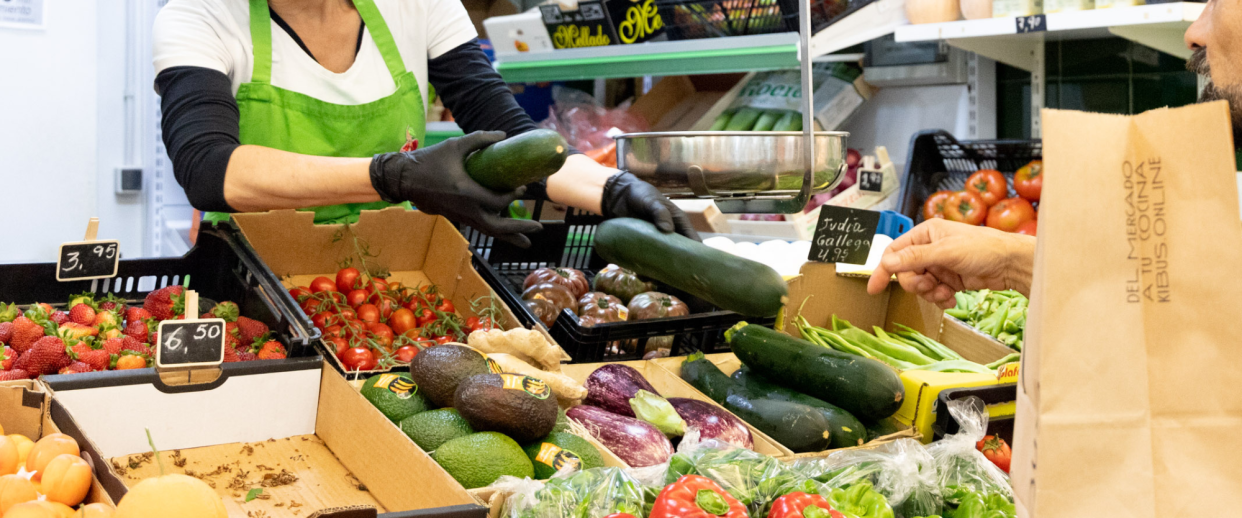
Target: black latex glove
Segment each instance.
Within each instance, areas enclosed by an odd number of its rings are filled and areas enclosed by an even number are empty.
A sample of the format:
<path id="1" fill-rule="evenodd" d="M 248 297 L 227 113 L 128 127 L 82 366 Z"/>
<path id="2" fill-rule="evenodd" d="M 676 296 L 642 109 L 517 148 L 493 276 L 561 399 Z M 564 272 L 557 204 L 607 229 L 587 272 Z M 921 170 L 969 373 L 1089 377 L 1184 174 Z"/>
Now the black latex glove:
<path id="1" fill-rule="evenodd" d="M 524 187 L 508 193 L 497 192 L 481 185 L 471 178 L 464 169 L 464 161 L 472 152 L 504 139 L 505 132 L 491 131 L 487 132 L 475 132 L 410 152 L 387 153 L 375 155 L 370 167 L 371 183 L 383 200 L 392 203 L 410 201 L 420 211 L 435 215 L 441 215 L 455 222 L 467 225 L 497 239 L 525 248 L 530 246 L 529 238 L 522 234 L 542 231 L 542 225 L 538 221 L 510 219 L 498 215 L 523 193 Z"/>
<path id="2" fill-rule="evenodd" d="M 622 172 L 611 177 L 604 186 L 601 204 L 603 215 L 608 218 L 619 217 L 630 217 L 651 222 L 660 230 L 667 233 L 674 232 L 698 241 L 702 241 L 687 215 L 652 185 L 627 172 Z"/>

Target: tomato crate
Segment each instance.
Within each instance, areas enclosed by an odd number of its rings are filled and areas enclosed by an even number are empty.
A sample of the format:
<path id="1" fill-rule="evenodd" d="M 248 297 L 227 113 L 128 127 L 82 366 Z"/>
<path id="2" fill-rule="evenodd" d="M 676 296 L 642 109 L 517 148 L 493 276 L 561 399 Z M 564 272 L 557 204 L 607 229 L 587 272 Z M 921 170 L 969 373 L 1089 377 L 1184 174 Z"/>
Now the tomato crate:
<path id="1" fill-rule="evenodd" d="M 578 317 L 568 310 L 563 310 L 549 331 L 552 336 L 572 359 L 572 363 L 584 363 L 641 359 L 649 341 L 656 338 L 671 337 L 670 356 L 685 355 L 695 351 L 714 352 L 729 352 L 723 336 L 724 331 L 741 321 L 765 325 L 774 324 L 775 318 L 760 319 L 748 318 L 734 312 L 720 310 L 702 299 L 657 282 L 657 291 L 674 296 L 683 301 L 691 311 L 688 316 L 601 324 L 591 327 L 580 326 Z M 592 243 L 596 227 L 605 218 L 571 208 L 560 221 L 542 221 L 544 231 L 530 235 L 532 246 L 526 250 L 494 239 L 468 227 L 461 227 L 462 234 L 468 239 L 475 254 L 473 264 L 479 273 L 514 311 L 526 327 L 542 325 L 539 320 L 523 303 L 521 296 L 525 277 L 536 269 L 547 267 L 566 267 L 581 270 L 592 283 L 595 275 L 609 263 L 594 253 Z M 534 212 L 539 215 L 542 203 L 537 201 Z"/>
<path id="2" fill-rule="evenodd" d="M 927 130 L 916 133 L 911 140 L 909 158 L 899 200 L 899 212 L 909 217 L 917 223 L 923 221 L 922 208 L 928 197 L 939 190 L 962 191 L 970 175 L 982 169 L 996 169 L 1005 176 L 1008 186 L 1008 198 L 1017 195 L 1012 186 L 1015 171 L 1033 160 L 1042 160 L 1042 142 L 1038 140 L 989 140 L 959 141 L 945 130 Z"/>
<path id="3" fill-rule="evenodd" d="M 1002 385 L 949 389 L 941 392 L 935 405 L 936 419 L 933 425 L 934 440 L 941 440 L 944 436 L 957 433 L 960 429 L 959 423 L 947 412 L 947 406 L 950 401 L 974 398 L 988 411 L 989 416 L 986 434 L 997 436 L 1012 444 L 1013 440 L 1016 391 L 1016 384 L 1004 384 Z"/>
<path id="4" fill-rule="evenodd" d="M 28 304 L 43 302 L 63 311 L 71 296 L 88 291 L 99 296 L 110 294 L 125 300 L 127 304 L 141 306 L 148 293 L 170 285 L 183 285 L 188 280 L 188 287 L 199 294 L 200 313 L 205 312 L 217 302 L 232 301 L 239 305 L 241 315 L 260 321 L 267 325 L 275 338 L 286 347 L 288 356 L 313 356 L 318 354 L 313 346 L 319 336 L 308 336 L 284 307 L 288 302 L 281 301 L 288 295 L 268 268 L 245 253 L 227 229 L 204 228 L 199 231 L 196 244 L 182 257 L 164 258 L 121 259 L 115 278 L 62 282 L 56 280 L 56 263 L 0 264 L 0 303 L 16 303 L 24 310 Z"/>

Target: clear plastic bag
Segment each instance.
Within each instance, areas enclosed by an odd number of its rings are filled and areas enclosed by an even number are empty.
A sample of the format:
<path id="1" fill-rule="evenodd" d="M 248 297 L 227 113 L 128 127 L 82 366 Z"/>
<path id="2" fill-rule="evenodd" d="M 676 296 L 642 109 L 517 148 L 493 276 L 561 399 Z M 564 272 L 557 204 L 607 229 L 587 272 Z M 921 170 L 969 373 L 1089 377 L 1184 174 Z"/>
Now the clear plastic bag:
<path id="1" fill-rule="evenodd" d="M 793 469 L 831 489 L 848 489 L 860 483 L 871 483 L 880 494 L 885 495 L 897 518 L 906 518 L 936 515 L 941 512 L 943 502 L 934 459 L 919 441 L 911 439 L 900 439 L 874 448 L 842 450 L 821 458 L 798 460 L 792 465 Z"/>
<path id="2" fill-rule="evenodd" d="M 599 106 L 591 95 L 581 91 L 560 86 L 553 86 L 553 105 L 549 109 L 549 117 L 540 123 L 541 127 L 558 131 L 571 146 L 585 153 L 599 149 L 604 149 L 615 144 L 612 135 L 617 133 L 614 128 L 622 133 L 647 131 L 649 125 L 640 118 L 628 112 L 629 102 L 625 102 L 613 109 L 607 109 Z"/>
<path id="3" fill-rule="evenodd" d="M 950 401 L 947 406 L 950 414 L 959 424 L 959 433 L 949 435 L 927 447 L 928 451 L 934 459 L 939 476 L 939 484 L 947 500 L 955 500 L 949 495 L 959 495 L 969 491 L 985 495 L 999 494 L 1012 502 L 1013 494 L 1007 475 L 976 449 L 976 444 L 986 436 L 988 417 L 983 401 L 976 397 Z"/>
<path id="4" fill-rule="evenodd" d="M 503 477 L 492 486 L 511 493 L 505 502 L 501 516 L 508 518 L 597 518 L 616 513 L 628 513 L 640 518 L 647 515 L 658 491 L 646 487 L 619 468 L 607 467 L 584 470 L 569 474 L 560 473 L 546 481 Z"/>
<path id="5" fill-rule="evenodd" d="M 814 493 L 819 490 L 819 486 L 784 463 L 768 456 L 721 441 L 710 439 L 698 442 L 696 431 L 691 431 L 682 441 L 676 454 L 671 458 L 663 483 L 671 484 L 684 475 L 695 474 L 709 478 L 748 508 L 750 516 L 766 516 L 773 501 L 785 494 L 795 491 Z"/>

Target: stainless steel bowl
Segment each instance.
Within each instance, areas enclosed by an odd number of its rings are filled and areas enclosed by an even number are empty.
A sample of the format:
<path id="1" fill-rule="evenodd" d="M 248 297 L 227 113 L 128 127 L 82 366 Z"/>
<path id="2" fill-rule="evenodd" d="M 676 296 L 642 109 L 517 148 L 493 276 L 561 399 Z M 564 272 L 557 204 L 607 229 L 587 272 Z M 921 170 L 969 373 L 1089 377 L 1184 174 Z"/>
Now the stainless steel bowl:
<path id="1" fill-rule="evenodd" d="M 716 198 L 755 195 L 796 195 L 801 190 L 805 171 L 803 152 L 805 136 L 802 132 L 709 132 L 657 132 L 622 134 L 616 137 L 619 168 L 629 172 L 654 185 L 671 197 Z M 815 132 L 815 158 L 813 194 L 831 190 L 844 176 L 847 132 Z"/>

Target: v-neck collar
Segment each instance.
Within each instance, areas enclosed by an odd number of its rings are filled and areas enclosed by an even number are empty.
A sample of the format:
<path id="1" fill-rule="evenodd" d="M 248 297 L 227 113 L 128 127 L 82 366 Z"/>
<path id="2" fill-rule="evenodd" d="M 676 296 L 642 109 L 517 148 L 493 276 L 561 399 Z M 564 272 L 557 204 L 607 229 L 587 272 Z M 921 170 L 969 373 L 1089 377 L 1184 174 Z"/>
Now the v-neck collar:
<path id="1" fill-rule="evenodd" d="M 317 59 L 293 29 L 273 10 L 269 6 L 269 10 L 272 20 L 293 39 L 296 44 L 313 60 L 317 63 L 319 63 Z M 360 52 L 366 25 L 364 20 L 360 20 L 360 27 L 356 44 L 354 61 L 357 61 Z"/>

